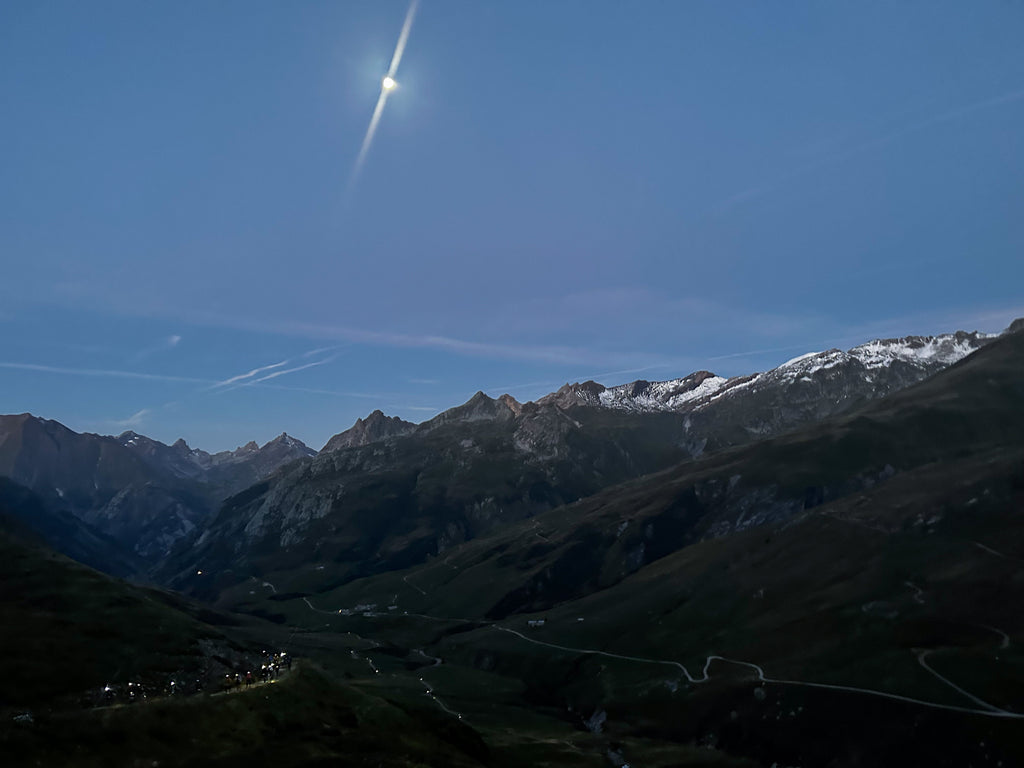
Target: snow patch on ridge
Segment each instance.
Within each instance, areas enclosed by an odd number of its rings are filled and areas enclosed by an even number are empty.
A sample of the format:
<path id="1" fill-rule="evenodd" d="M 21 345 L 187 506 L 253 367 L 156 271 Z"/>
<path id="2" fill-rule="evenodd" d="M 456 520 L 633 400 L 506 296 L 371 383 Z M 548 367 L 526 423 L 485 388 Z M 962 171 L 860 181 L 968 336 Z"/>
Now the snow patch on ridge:
<path id="1" fill-rule="evenodd" d="M 597 404 L 609 408 L 644 412 L 676 410 L 687 403 L 709 397 L 719 390 L 727 383 L 728 379 L 705 372 L 700 372 L 686 377 L 658 382 L 639 381 L 606 389 L 597 395 Z"/>

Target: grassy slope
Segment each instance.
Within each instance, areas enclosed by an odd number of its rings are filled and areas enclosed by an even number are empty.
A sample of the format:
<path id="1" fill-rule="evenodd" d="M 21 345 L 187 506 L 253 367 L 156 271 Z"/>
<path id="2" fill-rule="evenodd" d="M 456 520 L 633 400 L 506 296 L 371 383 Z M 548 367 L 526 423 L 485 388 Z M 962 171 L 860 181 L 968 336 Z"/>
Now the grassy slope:
<path id="1" fill-rule="evenodd" d="M 856 766 L 855 753 L 920 765 L 926 753 L 937 764 L 957 765 L 998 754 L 1010 765 L 1024 761 L 1021 722 L 945 712 L 853 693 L 774 685 L 764 705 L 752 705 L 752 674 L 741 667 L 715 666 L 710 685 L 691 686 L 670 668 L 551 650 L 496 631 L 485 614 L 505 596 L 528 585 L 546 608 L 540 613 L 499 618 L 499 623 L 525 631 L 525 618 L 545 616 L 548 626 L 528 632 L 531 638 L 568 646 L 680 661 L 696 675 L 710 652 L 756 662 L 772 677 L 856 686 L 958 706 L 978 706 L 927 672 L 916 659 L 923 650 L 934 668 L 993 705 L 1020 712 L 1024 693 L 1024 655 L 1016 647 L 1024 626 L 1018 607 L 1024 599 L 1024 529 L 1016 513 L 1024 507 L 1024 335 L 1003 340 L 933 379 L 841 419 L 628 484 L 459 548 L 425 566 L 365 579 L 310 599 L 323 611 L 372 602 L 387 616 L 349 617 L 313 613 L 301 600 L 274 600 L 275 608 L 294 623 L 321 622 L 440 656 L 447 662 L 434 673 L 470 707 L 487 700 L 473 676 L 523 681 L 510 699 L 565 721 L 603 705 L 617 736 L 713 741 L 739 753 L 826 765 L 831 750 Z M 740 474 L 740 488 L 770 483 L 774 500 L 788 495 L 810 503 L 776 524 L 702 541 L 658 557 L 631 574 L 621 567 L 624 540 L 709 487 Z M 412 613 L 475 619 L 475 623 L 430 621 Z M 927 743 L 904 746 L 909 731 Z M 887 480 L 886 464 L 898 471 Z M 1001 631 L 1012 639 L 1004 649 Z"/>
<path id="2" fill-rule="evenodd" d="M 745 764 L 743 758 L 805 766 L 1023 764 L 1024 744 L 1020 722 L 938 710 L 862 694 L 756 682 L 748 668 L 716 664 L 708 684 L 688 684 L 679 669 L 536 645 L 498 629 L 485 615 L 510 594 L 527 586 L 543 614 L 514 613 L 495 622 L 543 642 L 681 662 L 696 676 L 710 652 L 763 664 L 770 677 L 854 685 L 956 705 L 974 706 L 921 667 L 915 654 L 927 649 L 931 665 L 992 703 L 1017 712 L 1024 697 L 1024 659 L 1015 646 L 1024 629 L 1020 613 L 1024 532 L 1015 512 L 1024 506 L 1022 341 L 994 346 L 920 387 L 844 419 L 629 484 L 455 549 L 421 567 L 364 579 L 303 600 L 248 581 L 233 599 L 280 614 L 283 621 L 306 631 L 241 629 L 266 637 L 268 631 L 324 663 L 329 680 L 311 668 L 278 685 L 244 694 L 57 715 L 32 730 L 9 729 L 3 746 L 17 759 L 69 764 L 256 765 L 376 764 L 609 765 L 609 758 L 648 766 Z M 703 541 L 711 522 L 734 514 L 722 489 L 736 473 L 741 491 L 769 483 L 768 504 L 789 496 L 810 502 L 778 523 Z M 641 541 L 657 556 L 631 568 L 622 566 Z M 379 603 L 370 616 L 337 614 L 361 601 Z M 691 544 L 674 550 L 665 543 L 685 540 L 685 523 L 699 534 Z M 602 733 L 588 733 L 583 722 L 604 713 Z M 546 627 L 526 630 L 530 615 L 544 615 Z M 886 463 L 899 470 L 888 480 L 877 481 Z M 424 696 L 422 677 L 445 705 Z M 475 619 L 439 621 L 413 613 Z"/>
<path id="3" fill-rule="evenodd" d="M 39 718 L 34 725 L 11 729 L 4 740 L 6 765 L 58 765 L 91 766 L 132 765 L 191 766 L 263 766 L 338 765 L 395 766 L 435 765 L 474 766 L 487 757 L 487 749 L 471 730 L 445 721 L 437 722 L 432 713 L 406 712 L 385 700 L 333 682 L 315 669 L 305 665 L 279 682 L 234 694 L 167 699 L 129 706 L 66 712 Z"/>

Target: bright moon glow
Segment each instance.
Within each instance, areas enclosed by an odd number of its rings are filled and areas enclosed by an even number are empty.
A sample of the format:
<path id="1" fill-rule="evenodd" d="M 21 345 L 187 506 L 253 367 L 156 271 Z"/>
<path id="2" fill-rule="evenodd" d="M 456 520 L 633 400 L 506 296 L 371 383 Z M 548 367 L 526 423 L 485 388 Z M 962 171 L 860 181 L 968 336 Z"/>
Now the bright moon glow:
<path id="1" fill-rule="evenodd" d="M 354 190 L 355 184 L 371 144 L 388 96 L 398 85 L 394 78 L 405 49 L 419 0 L 412 0 L 405 17 L 398 41 L 387 73 L 381 82 L 381 90 L 368 127 L 351 173 L 346 197 L 350 201 Z"/>

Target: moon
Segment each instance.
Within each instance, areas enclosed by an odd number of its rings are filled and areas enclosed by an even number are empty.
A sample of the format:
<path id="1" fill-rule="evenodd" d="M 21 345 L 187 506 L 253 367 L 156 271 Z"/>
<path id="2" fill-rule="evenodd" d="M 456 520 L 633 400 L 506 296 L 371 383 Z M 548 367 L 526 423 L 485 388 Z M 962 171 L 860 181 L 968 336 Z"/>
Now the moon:
<path id="1" fill-rule="evenodd" d="M 356 182 L 367 155 L 388 97 L 399 85 L 394 78 L 403 55 L 416 12 L 419 0 L 411 0 L 409 7 L 406 14 L 390 65 L 381 81 L 381 89 L 371 118 L 350 175 L 346 195 L 346 200 L 351 201 Z"/>

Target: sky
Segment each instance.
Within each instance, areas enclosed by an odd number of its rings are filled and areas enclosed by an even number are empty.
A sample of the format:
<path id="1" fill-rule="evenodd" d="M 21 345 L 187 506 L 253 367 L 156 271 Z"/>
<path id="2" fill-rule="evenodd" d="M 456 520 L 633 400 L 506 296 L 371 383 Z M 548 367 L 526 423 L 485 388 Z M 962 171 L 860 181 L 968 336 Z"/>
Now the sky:
<path id="1" fill-rule="evenodd" d="M 999 331 L 1024 312 L 1024 5 L 1013 1 L 683 2 L 421 0 L 412 15 L 407 1 L 9 1 L 0 7 L 0 411 L 53 418 L 75 430 L 117 435 L 126 429 L 216 452 L 287 432 L 316 448 L 375 408 L 417 423 L 482 391 L 529 401 L 572 381 L 665 380 L 703 369 L 727 376 L 768 369 L 804 352 L 857 345 L 872 338 L 966 330 Z M 369 143 L 366 134 L 405 24 L 406 43 Z"/>

